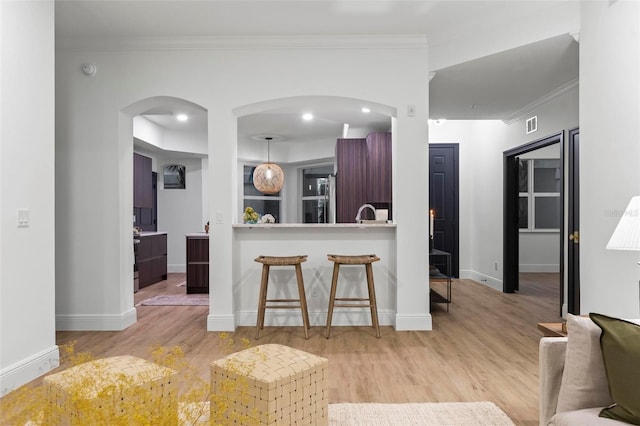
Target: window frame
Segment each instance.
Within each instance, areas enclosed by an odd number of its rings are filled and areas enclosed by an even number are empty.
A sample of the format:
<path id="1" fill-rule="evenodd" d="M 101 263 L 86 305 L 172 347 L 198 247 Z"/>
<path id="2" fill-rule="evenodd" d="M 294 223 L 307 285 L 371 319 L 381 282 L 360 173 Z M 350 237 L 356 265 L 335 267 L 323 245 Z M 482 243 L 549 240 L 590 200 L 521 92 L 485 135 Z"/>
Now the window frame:
<path id="1" fill-rule="evenodd" d="M 535 214 L 536 210 L 536 198 L 560 198 L 561 194 L 560 190 L 557 192 L 535 192 L 535 160 L 558 160 L 558 167 L 560 167 L 561 158 L 522 158 L 521 161 L 527 161 L 527 192 L 519 192 L 519 199 L 528 199 L 527 211 L 528 219 L 527 227 L 518 228 L 520 232 L 538 233 L 543 232 L 560 232 L 560 227 L 554 228 L 540 228 L 536 226 L 536 218 Z M 562 202 L 561 198 L 559 201 Z"/>

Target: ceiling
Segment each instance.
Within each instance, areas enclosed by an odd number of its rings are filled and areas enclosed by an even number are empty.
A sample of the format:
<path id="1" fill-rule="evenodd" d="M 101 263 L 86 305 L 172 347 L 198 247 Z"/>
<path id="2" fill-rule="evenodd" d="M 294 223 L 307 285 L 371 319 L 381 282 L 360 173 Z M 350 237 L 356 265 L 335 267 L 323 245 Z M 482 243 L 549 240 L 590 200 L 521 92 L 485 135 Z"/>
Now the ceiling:
<path id="1" fill-rule="evenodd" d="M 513 27 L 513 23 L 541 16 L 554 17 L 553 8 L 564 1 L 501 0 L 497 1 L 357 0 L 288 0 L 282 1 L 260 0 L 148 0 L 142 1 L 56 0 L 56 37 L 57 41 L 81 39 L 163 38 L 188 37 L 384 35 L 409 34 L 426 36 L 430 46 L 442 46 L 452 41 L 470 39 L 489 28 Z M 568 33 L 436 70 L 430 82 L 430 118 L 463 119 L 497 119 L 508 120 L 523 109 L 559 89 L 576 82 L 578 77 L 578 44 Z M 249 115 L 239 120 L 239 138 L 255 139 L 267 135 L 279 136 L 284 140 L 303 141 L 325 136 L 341 137 L 344 123 L 349 123 L 352 129 L 367 125 L 377 129 L 389 129 L 389 118 L 381 114 L 363 114 L 359 106 L 342 107 L 338 104 L 320 104 L 313 106 L 314 119 L 312 123 L 301 122 L 300 116 L 306 106 L 292 103 L 265 113 Z M 178 123 L 173 115 L 155 113 L 150 119 L 171 130 L 183 129 L 186 123 Z M 206 113 L 196 111 L 188 126 L 206 126 Z M 177 113 L 178 106 L 167 105 L 167 113 Z"/>

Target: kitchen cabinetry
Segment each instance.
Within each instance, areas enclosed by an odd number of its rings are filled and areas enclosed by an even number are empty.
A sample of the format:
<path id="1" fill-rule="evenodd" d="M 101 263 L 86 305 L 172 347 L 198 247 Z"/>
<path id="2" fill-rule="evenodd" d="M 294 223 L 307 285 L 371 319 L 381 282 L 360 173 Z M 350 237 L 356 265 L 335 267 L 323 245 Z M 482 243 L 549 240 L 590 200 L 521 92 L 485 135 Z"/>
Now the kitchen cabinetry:
<path id="1" fill-rule="evenodd" d="M 134 159 L 133 182 L 134 186 L 133 190 L 134 194 L 134 207 L 143 208 L 153 208 L 153 193 L 152 170 L 152 162 L 151 158 L 135 153 L 134 154 Z"/>
<path id="2" fill-rule="evenodd" d="M 367 159 L 366 148 L 366 139 L 338 139 L 336 146 L 336 160 L 337 164 L 336 187 L 336 219 L 337 223 L 353 223 L 359 207 L 366 202 L 366 163 Z"/>
<path id="3" fill-rule="evenodd" d="M 392 159 L 391 133 L 371 133 L 366 137 L 367 159 L 367 177 L 366 181 L 367 197 L 366 202 L 374 204 L 385 203 L 391 203 L 392 199 Z"/>
<path id="4" fill-rule="evenodd" d="M 200 293 L 209 293 L 209 234 L 190 234 L 186 236 L 186 252 L 187 268 L 186 290 L 187 294 Z"/>
<path id="5" fill-rule="evenodd" d="M 354 223 L 358 209 L 362 204 L 369 203 L 377 207 L 389 208 L 392 198 L 392 166 L 391 133 L 371 133 L 364 139 L 338 139 L 336 146 L 336 161 L 337 165 L 336 184 L 336 223 Z M 364 210 L 362 219 L 374 219 L 374 216 L 365 216 L 371 212 Z"/>
<path id="6" fill-rule="evenodd" d="M 137 257 L 136 262 L 138 269 L 139 287 L 141 288 L 163 280 L 167 279 L 167 233 L 150 233 L 148 234 L 142 233 L 139 238 L 140 242 L 137 248 Z"/>

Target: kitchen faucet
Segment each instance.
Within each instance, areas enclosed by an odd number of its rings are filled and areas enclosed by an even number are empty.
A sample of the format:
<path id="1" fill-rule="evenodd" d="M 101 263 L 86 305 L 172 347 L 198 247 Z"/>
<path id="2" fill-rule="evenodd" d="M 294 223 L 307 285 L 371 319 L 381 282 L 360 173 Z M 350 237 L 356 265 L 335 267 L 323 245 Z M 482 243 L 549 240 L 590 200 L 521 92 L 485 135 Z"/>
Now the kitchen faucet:
<path id="1" fill-rule="evenodd" d="M 373 205 L 369 204 L 363 204 L 363 205 L 359 207 L 355 221 L 357 222 L 361 221 L 361 214 L 364 209 L 367 208 L 371 209 L 374 214 L 374 219 L 375 217 L 376 210 Z"/>

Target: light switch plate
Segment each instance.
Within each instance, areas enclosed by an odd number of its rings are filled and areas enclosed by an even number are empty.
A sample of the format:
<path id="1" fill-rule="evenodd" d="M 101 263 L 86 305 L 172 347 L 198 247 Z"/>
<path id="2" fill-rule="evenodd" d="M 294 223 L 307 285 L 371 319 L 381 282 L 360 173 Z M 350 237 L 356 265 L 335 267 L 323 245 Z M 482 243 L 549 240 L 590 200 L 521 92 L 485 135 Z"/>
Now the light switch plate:
<path id="1" fill-rule="evenodd" d="M 216 223 L 219 224 L 223 224 L 223 213 L 221 212 L 216 212 Z"/>

